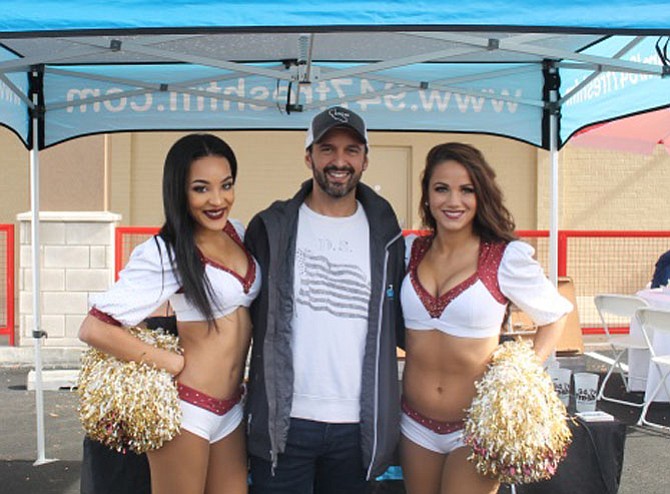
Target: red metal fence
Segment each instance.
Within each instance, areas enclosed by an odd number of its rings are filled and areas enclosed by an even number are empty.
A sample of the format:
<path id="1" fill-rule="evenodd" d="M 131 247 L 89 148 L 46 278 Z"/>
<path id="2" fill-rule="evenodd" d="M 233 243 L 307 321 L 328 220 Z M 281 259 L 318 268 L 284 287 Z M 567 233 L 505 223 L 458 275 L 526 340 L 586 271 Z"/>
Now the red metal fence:
<path id="1" fill-rule="evenodd" d="M 602 333 L 602 329 L 593 301 L 594 294 L 603 293 L 615 293 L 632 294 L 645 287 L 652 277 L 655 262 L 661 254 L 670 249 L 670 231 L 559 231 L 558 242 L 558 276 L 568 276 L 573 280 L 582 332 L 586 334 Z M 157 232 L 159 228 L 133 227 L 123 227 L 116 230 L 116 273 L 126 263 L 132 249 L 151 235 Z M 523 230 L 516 233 L 535 248 L 537 259 L 548 273 L 549 263 L 549 233 L 545 230 Z M 615 332 L 628 332 L 628 321 L 619 321 Z"/>
<path id="2" fill-rule="evenodd" d="M 560 231 L 558 237 L 559 258 L 558 263 L 559 276 L 564 274 L 572 278 L 574 282 L 582 331 L 586 334 L 600 332 L 600 321 L 592 301 L 595 294 L 604 293 L 634 294 L 645 287 L 651 280 L 656 262 L 659 256 L 670 249 L 670 231 Z M 621 332 L 628 332 L 628 320 L 609 322 L 619 326 Z"/>
<path id="3" fill-rule="evenodd" d="M 9 345 L 14 346 L 15 342 L 15 299 L 14 286 L 15 268 L 14 245 L 14 225 L 6 224 L 0 224 L 0 331 L 0 335 L 7 335 L 8 339 Z"/>
<path id="4" fill-rule="evenodd" d="M 138 245 L 159 231 L 159 227 L 117 227 L 115 231 L 115 265 L 114 278 L 118 280 L 118 274 L 123 267 L 127 262 L 133 249 Z"/>

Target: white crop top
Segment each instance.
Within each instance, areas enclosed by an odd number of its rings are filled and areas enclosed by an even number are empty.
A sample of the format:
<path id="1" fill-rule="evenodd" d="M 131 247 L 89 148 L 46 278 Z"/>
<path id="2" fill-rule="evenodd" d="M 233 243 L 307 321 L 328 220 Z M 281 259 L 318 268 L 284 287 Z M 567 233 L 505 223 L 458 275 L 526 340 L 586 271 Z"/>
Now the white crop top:
<path id="1" fill-rule="evenodd" d="M 454 336 L 472 338 L 486 338 L 499 334 L 508 302 L 512 302 L 529 315 L 534 322 L 540 326 L 554 322 L 572 310 L 572 304 L 560 294 L 544 274 L 542 268 L 533 258 L 534 250 L 529 244 L 520 241 L 489 243 L 481 241 L 477 269 L 473 275 L 444 294 L 436 298 L 424 289 L 417 276 L 417 268 L 430 246 L 431 238 L 411 235 L 406 238 L 408 258 L 408 270 L 401 287 L 401 300 L 406 328 L 416 330 L 438 330 Z"/>
<path id="2" fill-rule="evenodd" d="M 119 274 L 119 279 L 108 291 L 90 296 L 91 314 L 106 322 L 119 325 L 132 326 L 141 322 L 168 299 L 174 311 L 177 321 L 205 321 L 205 317 L 198 308 L 191 304 L 181 290 L 181 285 L 169 259 L 166 244 L 158 235 L 149 239 L 135 248 L 126 266 Z M 229 221 L 224 228 L 225 232 L 242 247 L 247 255 L 248 261 L 246 275 L 243 277 L 229 269 L 201 255 L 201 259 L 205 265 L 205 273 L 211 283 L 212 293 L 210 301 L 214 317 L 219 318 L 231 313 L 241 306 L 248 307 L 258 294 L 261 283 L 261 272 L 256 260 L 247 252 L 242 243 L 244 232 L 242 225 L 236 221 Z"/>

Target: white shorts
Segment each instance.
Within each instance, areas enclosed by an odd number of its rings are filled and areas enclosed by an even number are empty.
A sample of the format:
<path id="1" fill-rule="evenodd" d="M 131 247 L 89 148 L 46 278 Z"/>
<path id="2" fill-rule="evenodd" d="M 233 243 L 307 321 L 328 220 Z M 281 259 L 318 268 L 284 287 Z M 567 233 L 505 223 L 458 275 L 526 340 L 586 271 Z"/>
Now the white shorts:
<path id="1" fill-rule="evenodd" d="M 400 432 L 410 441 L 426 449 L 437 453 L 446 454 L 453 452 L 457 448 L 465 446 L 463 435 L 464 430 L 460 429 L 450 433 L 444 434 L 439 434 L 431 430 L 414 420 L 405 413 L 401 413 Z"/>
<path id="2" fill-rule="evenodd" d="M 243 420 L 243 407 L 239 402 L 223 415 L 219 415 L 180 399 L 182 418 L 181 428 L 198 436 L 208 441 L 212 444 L 224 438 L 233 432 Z"/>

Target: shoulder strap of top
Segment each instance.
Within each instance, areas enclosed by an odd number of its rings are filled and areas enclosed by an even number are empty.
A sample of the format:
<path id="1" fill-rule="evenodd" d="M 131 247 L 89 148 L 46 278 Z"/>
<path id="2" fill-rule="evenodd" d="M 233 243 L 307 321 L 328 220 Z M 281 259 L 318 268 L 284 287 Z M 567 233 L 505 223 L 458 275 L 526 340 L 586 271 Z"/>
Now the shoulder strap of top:
<path id="1" fill-rule="evenodd" d="M 431 236 L 417 236 L 412 243 L 410 257 L 408 267 L 408 272 L 415 272 L 418 265 L 421 261 L 425 255 L 431 244 L 432 238 Z"/>
<path id="2" fill-rule="evenodd" d="M 503 255 L 508 244 L 505 242 L 482 242 L 480 249 L 480 255 L 478 269 L 478 276 L 487 289 L 498 302 L 503 303 L 509 302 L 501 291 L 498 279 L 498 272 Z"/>

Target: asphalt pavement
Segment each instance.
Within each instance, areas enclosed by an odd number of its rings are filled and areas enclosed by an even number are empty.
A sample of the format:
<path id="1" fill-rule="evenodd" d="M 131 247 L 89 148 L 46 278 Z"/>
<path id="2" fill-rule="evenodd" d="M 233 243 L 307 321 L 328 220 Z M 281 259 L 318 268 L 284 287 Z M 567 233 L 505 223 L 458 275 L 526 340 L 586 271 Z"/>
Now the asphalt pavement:
<path id="1" fill-rule="evenodd" d="M 42 465 L 34 465 L 37 459 L 37 430 L 35 392 L 26 390 L 29 368 L 12 367 L 0 369 L 0 492 L 6 494 L 78 494 L 82 450 L 83 432 L 77 416 L 77 393 L 71 390 L 44 391 L 45 461 Z"/>
<path id="2" fill-rule="evenodd" d="M 37 459 L 36 408 L 34 391 L 27 391 L 27 377 L 30 369 L 22 366 L 0 366 L 0 494 L 79 494 L 83 433 L 77 417 L 77 393 L 71 390 L 44 391 L 45 463 L 34 465 Z M 619 420 L 627 424 L 624 457 L 619 494 L 667 494 L 670 489 L 670 433 L 656 431 L 647 427 L 642 428 L 634 425 L 639 414 L 639 409 L 599 402 L 599 408 L 609 412 Z M 559 359 L 562 365 L 577 371 L 604 372 L 604 364 L 585 355 Z M 670 426 L 670 404 L 655 404 L 652 408 L 652 418 Z M 621 384 L 616 382 L 612 384 L 622 392 Z"/>

